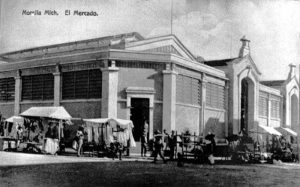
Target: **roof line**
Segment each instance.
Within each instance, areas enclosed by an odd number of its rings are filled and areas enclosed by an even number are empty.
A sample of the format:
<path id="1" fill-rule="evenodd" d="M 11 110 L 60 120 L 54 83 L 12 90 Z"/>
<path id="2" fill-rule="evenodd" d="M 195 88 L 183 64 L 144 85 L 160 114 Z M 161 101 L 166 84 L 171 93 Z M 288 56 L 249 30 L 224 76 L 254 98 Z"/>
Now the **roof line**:
<path id="1" fill-rule="evenodd" d="M 160 35 L 148 38 L 146 38 L 146 40 L 157 39 L 155 38 L 170 37 L 174 37 L 176 41 L 177 42 L 184 47 L 185 50 L 195 59 L 196 59 L 195 55 L 183 44 L 175 34 L 169 34 L 165 35 Z"/>
<path id="2" fill-rule="evenodd" d="M 134 35 L 138 37 L 136 38 L 143 40 L 144 38 L 142 35 L 137 32 L 129 32 L 131 33 L 126 33 L 122 34 L 107 36 L 94 38 L 81 40 L 68 42 L 56 44 L 48 45 L 41 46 L 28 48 L 15 51 L 4 53 L 0 54 L 0 59 L 6 59 L 6 58 L 2 56 L 9 55 L 20 53 L 27 52 L 28 52 L 36 50 L 44 49 L 49 48 L 59 47 L 68 45 L 73 44 L 89 42 L 96 41 L 100 39 L 118 38 L 120 37 Z"/>

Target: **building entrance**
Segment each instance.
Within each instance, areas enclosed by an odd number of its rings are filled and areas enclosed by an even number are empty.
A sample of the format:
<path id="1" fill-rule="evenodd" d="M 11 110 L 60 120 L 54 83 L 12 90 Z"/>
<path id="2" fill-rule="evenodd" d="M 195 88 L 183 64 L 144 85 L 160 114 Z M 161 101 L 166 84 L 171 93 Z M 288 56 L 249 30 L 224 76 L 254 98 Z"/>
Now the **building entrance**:
<path id="1" fill-rule="evenodd" d="M 131 114 L 130 118 L 132 121 L 134 125 L 133 134 L 135 141 L 139 142 L 141 138 L 143 130 L 144 122 L 145 120 L 149 121 L 149 99 L 143 98 L 132 98 L 131 101 Z M 149 129 L 148 130 L 149 132 Z"/>
<path id="2" fill-rule="evenodd" d="M 245 79 L 243 79 L 241 85 L 242 85 L 241 94 L 241 125 L 241 130 L 245 129 L 245 132 L 248 132 L 248 112 L 249 114 L 248 107 L 248 99 L 249 95 L 248 94 L 248 90 L 249 86 L 247 80 Z"/>

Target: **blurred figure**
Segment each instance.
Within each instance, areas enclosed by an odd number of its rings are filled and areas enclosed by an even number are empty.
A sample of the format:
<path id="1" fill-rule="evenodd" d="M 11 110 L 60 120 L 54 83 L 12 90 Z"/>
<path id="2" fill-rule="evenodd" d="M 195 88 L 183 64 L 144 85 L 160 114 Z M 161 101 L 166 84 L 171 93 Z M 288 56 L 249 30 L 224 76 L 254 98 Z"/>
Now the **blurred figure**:
<path id="1" fill-rule="evenodd" d="M 154 140 L 155 138 L 154 145 L 154 163 L 156 163 L 158 154 L 162 159 L 165 164 L 166 162 L 166 161 L 163 155 L 162 154 L 162 150 L 163 146 L 162 137 L 163 136 L 159 130 L 156 130 L 154 134 Z"/>
<path id="2" fill-rule="evenodd" d="M 145 156 L 146 158 L 147 146 L 147 141 L 148 143 L 147 139 L 149 124 L 148 126 L 148 121 L 146 120 L 145 119 L 144 124 L 142 128 L 141 144 L 141 157 Z"/>
<path id="3" fill-rule="evenodd" d="M 77 146 L 78 144 L 77 152 L 77 156 L 80 157 L 81 155 L 82 148 L 84 137 L 84 128 L 81 126 L 79 126 L 79 127 L 76 134 Z"/>

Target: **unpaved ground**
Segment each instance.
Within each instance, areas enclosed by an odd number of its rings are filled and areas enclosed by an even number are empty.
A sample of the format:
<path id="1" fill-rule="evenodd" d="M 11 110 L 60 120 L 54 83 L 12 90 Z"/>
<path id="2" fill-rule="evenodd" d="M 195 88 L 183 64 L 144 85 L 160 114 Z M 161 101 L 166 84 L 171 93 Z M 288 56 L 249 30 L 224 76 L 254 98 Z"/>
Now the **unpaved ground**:
<path id="1" fill-rule="evenodd" d="M 159 163 L 155 164 L 149 162 L 141 161 L 103 162 L 99 160 L 96 162 L 89 162 L 87 159 L 87 162 L 71 163 L 43 164 L 14 166 L 0 166 L 0 186 L 201 186 L 292 186 L 300 186 L 300 166 L 296 164 L 270 165 L 269 164 L 259 165 L 228 165 L 220 164 L 212 166 L 208 165 L 201 165 L 187 164 L 183 167 L 177 167 L 176 162 L 169 162 L 166 164 Z"/>

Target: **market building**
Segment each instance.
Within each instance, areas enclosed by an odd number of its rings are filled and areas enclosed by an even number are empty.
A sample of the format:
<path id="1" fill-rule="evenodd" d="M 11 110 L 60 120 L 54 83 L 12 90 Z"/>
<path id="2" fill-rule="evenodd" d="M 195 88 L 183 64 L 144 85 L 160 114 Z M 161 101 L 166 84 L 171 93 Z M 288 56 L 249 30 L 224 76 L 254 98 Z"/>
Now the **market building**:
<path id="1" fill-rule="evenodd" d="M 149 133 L 151 138 L 155 129 L 177 130 L 179 133 L 187 129 L 198 134 L 215 133 L 218 138 L 223 138 L 231 134 L 236 134 L 242 129 L 249 131 L 256 125 L 261 125 L 272 128 L 279 127 L 288 127 L 295 130 L 299 120 L 299 85 L 295 75 L 295 66 L 291 64 L 291 70 L 287 80 L 279 81 L 261 81 L 261 73 L 251 58 L 249 40 L 243 38 L 238 58 L 210 61 L 201 60 L 197 58 L 173 35 L 150 38 L 145 38 L 135 32 L 125 34 L 34 48 L 12 52 L 0 55 L 0 60 L 7 62 L 0 65 L 0 113 L 7 118 L 13 115 L 17 115 L 29 108 L 35 106 L 64 106 L 71 116 L 83 118 L 115 117 L 125 119 L 131 119 L 135 125 L 134 136 L 138 142 L 141 134 L 141 129 L 144 120 L 149 120 Z"/>

